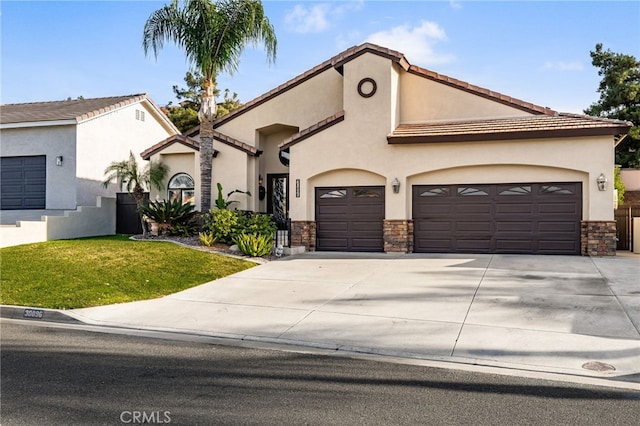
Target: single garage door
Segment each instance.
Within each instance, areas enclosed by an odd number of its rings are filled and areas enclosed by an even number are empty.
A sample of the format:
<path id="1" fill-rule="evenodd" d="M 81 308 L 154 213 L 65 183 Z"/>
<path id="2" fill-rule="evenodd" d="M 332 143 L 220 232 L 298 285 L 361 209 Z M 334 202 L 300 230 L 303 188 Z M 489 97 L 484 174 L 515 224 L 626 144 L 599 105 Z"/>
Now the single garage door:
<path id="1" fill-rule="evenodd" d="M 546 254 L 580 254 L 580 223 L 582 215 L 582 188 L 579 182 L 564 183 L 493 184 L 483 185 L 433 185 L 413 186 L 414 251 L 419 252 L 517 253 Z"/>
<path id="2" fill-rule="evenodd" d="M 316 188 L 315 196 L 316 230 L 316 250 L 326 251 L 380 252 L 384 250 L 383 235 L 384 207 L 384 187 L 367 187 L 334 187 Z"/>
<path id="3" fill-rule="evenodd" d="M 24 156 L 22 157 L 2 157 L 0 165 L 1 172 L 0 195 L 0 209 L 7 210 L 38 209 L 44 209 L 46 197 L 46 156 Z"/>

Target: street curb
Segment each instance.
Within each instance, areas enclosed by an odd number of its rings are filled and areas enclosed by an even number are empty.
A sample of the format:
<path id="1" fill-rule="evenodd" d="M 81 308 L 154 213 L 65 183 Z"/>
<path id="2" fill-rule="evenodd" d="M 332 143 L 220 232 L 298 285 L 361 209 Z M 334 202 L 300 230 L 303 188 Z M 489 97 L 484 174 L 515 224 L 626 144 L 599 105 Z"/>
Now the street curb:
<path id="1" fill-rule="evenodd" d="M 83 322 L 58 310 L 49 309 L 43 308 L 14 306 L 0 305 L 0 318 L 24 320 L 38 322 L 50 322 L 72 324 L 83 324 Z"/>

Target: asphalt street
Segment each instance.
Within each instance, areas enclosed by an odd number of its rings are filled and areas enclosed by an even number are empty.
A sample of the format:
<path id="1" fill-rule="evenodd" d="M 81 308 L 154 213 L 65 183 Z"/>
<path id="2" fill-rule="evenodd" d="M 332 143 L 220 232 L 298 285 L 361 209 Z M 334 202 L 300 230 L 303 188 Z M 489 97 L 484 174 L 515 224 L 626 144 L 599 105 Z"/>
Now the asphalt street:
<path id="1" fill-rule="evenodd" d="M 412 425 L 416 424 L 475 425 L 561 424 L 568 425 L 636 425 L 640 409 L 640 393 L 634 391 L 462 371 L 277 350 L 256 349 L 207 343 L 170 340 L 92 331 L 73 325 L 32 323 L 16 320 L 1 320 L 2 425 L 109 425 L 146 423 L 191 425 L 214 424 L 323 424 Z"/>

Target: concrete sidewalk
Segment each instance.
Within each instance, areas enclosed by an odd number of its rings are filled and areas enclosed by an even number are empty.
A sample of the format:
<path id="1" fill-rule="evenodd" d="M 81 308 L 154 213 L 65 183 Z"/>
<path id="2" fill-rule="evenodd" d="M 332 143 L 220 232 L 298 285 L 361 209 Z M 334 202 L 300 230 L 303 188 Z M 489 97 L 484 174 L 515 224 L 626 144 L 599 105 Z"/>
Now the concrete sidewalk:
<path id="1" fill-rule="evenodd" d="M 402 357 L 601 378 L 640 383 L 640 255 L 626 255 L 610 258 L 510 255 L 414 255 L 307 253 L 255 267 L 237 274 L 159 299 L 123 304 L 73 310 L 65 313 L 86 323 L 146 330 L 164 331 Z"/>

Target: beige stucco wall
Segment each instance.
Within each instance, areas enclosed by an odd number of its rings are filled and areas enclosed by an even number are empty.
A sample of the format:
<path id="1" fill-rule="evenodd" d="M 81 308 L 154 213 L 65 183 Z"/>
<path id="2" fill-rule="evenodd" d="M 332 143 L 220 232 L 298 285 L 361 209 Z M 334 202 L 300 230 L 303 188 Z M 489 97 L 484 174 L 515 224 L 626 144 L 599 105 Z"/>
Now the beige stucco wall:
<path id="1" fill-rule="evenodd" d="M 29 127 L 0 130 L 0 155 L 4 157 L 46 155 L 46 209 L 76 209 L 76 189 L 77 185 L 76 178 L 76 135 L 75 124 L 49 127 Z M 56 156 L 63 156 L 63 166 L 56 166 Z M 95 197 L 92 202 L 95 204 Z"/>
<path id="2" fill-rule="evenodd" d="M 532 115 L 524 111 L 496 102 L 490 101 L 480 96 L 473 94 L 409 73 L 403 73 L 401 77 L 400 93 L 401 123 L 416 123 L 428 121 L 451 121 L 467 119 L 495 118 Z"/>
<path id="3" fill-rule="evenodd" d="M 411 219 L 411 185 L 438 183 L 498 183 L 578 181 L 583 183 L 583 219 L 588 220 L 613 220 L 612 185 L 608 185 L 606 192 L 598 191 L 595 180 L 602 172 L 612 180 L 613 160 L 613 138 L 607 137 L 519 140 L 510 141 L 389 145 L 386 140 L 393 114 L 389 108 L 393 85 L 393 73 L 386 59 L 375 56 L 364 55 L 345 65 L 345 120 L 292 147 L 291 182 L 299 179 L 303 190 L 299 198 L 292 198 L 290 215 L 293 220 L 314 220 L 314 186 L 330 183 L 337 185 L 386 184 L 386 219 Z M 356 93 L 357 83 L 366 76 L 376 79 L 378 90 L 372 98 L 363 98 Z M 392 194 L 390 184 L 396 177 L 401 183 L 400 194 Z M 349 174 L 345 170 L 368 170 L 371 174 Z"/>
<path id="4" fill-rule="evenodd" d="M 338 72 L 331 68 L 266 102 L 258 107 L 240 115 L 228 122 L 215 129 L 225 134 L 255 147 L 259 137 L 255 130 L 276 124 L 286 125 L 304 129 L 342 110 L 342 78 Z"/>
<path id="5" fill-rule="evenodd" d="M 95 205 L 97 195 L 113 196 L 119 188 L 114 184 L 105 190 L 101 185 L 105 169 L 112 161 L 120 161 L 128 159 L 130 150 L 134 153 L 141 166 L 145 164 L 138 154 L 146 149 L 171 135 L 175 132 L 159 120 L 154 111 L 147 102 L 139 102 L 82 122 L 77 127 L 77 176 L 79 180 L 77 197 L 79 205 Z M 145 112 L 145 121 L 136 120 L 136 110 Z"/>

